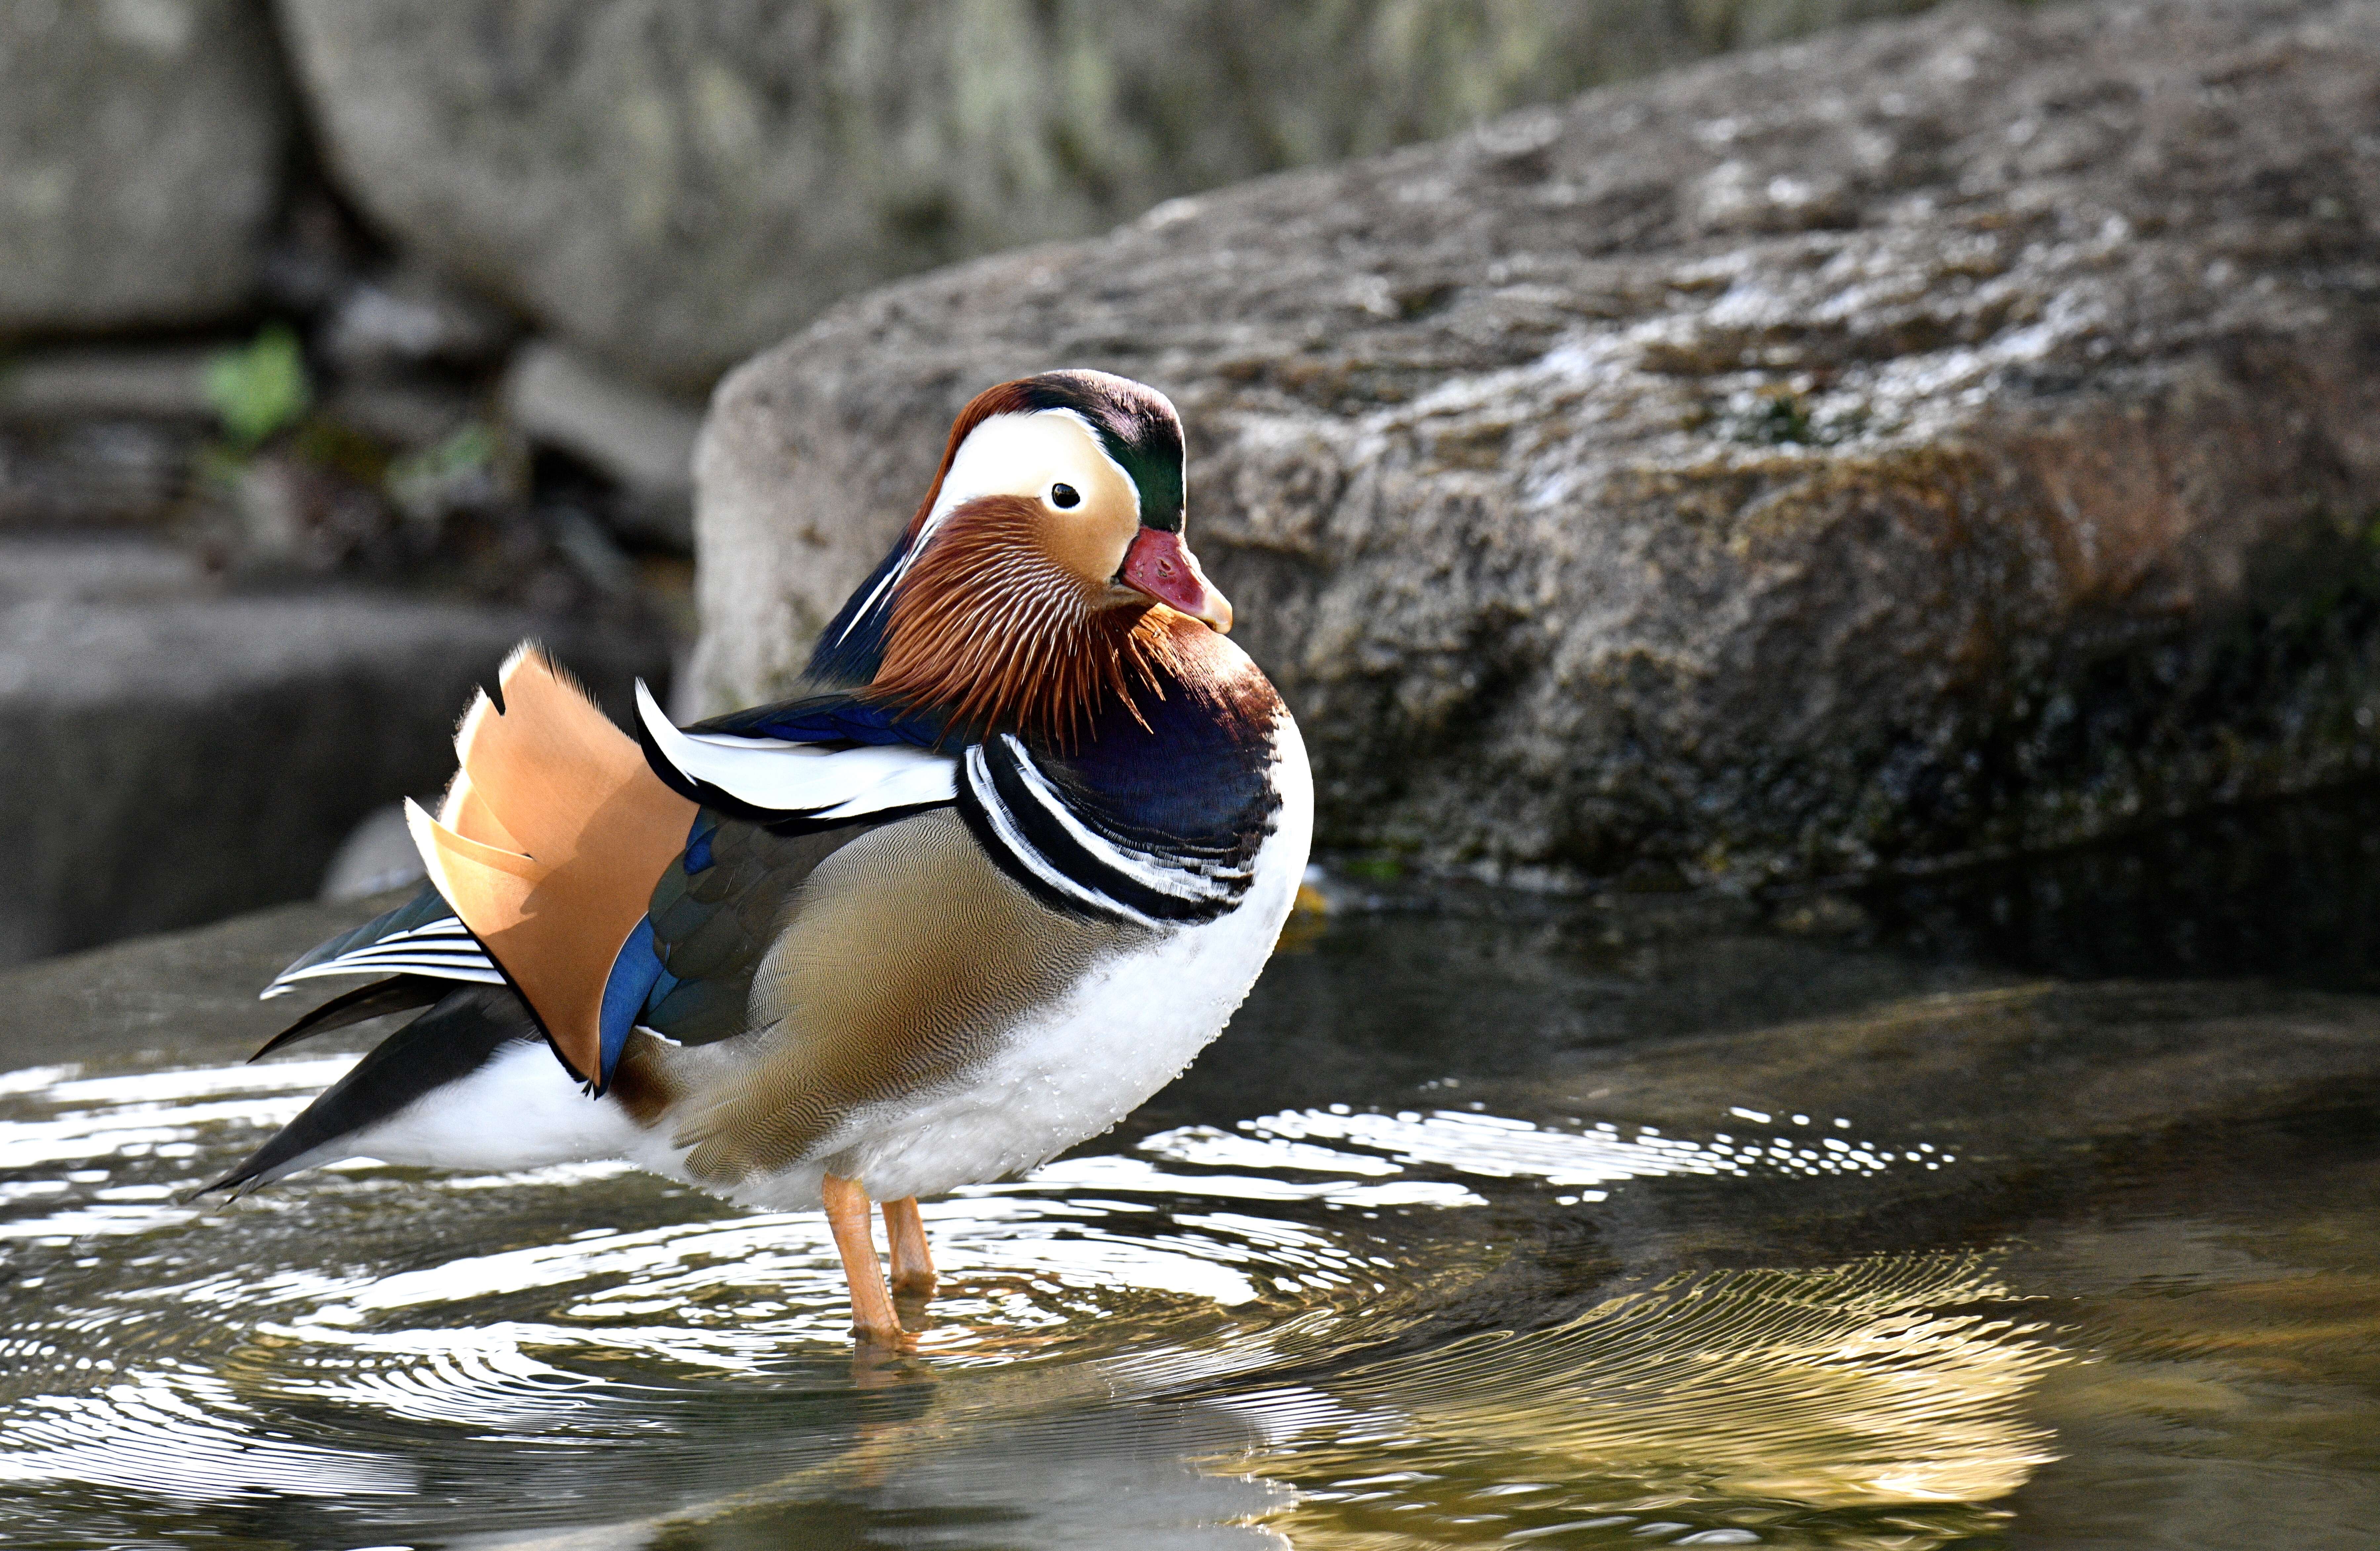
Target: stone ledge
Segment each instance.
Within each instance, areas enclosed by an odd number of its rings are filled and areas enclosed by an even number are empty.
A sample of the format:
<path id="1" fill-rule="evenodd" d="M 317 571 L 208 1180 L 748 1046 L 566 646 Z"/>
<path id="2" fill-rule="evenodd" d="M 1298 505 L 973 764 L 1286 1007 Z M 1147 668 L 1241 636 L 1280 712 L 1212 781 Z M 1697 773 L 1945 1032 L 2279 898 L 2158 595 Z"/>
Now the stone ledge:
<path id="1" fill-rule="evenodd" d="M 667 646 L 657 638 L 604 635 L 516 611 L 359 594 L 109 602 L 47 598 L 0 606 L 0 851 L 16 870 L 0 905 L 0 963 L 202 921 L 281 900 L 310 898 L 336 848 L 362 816 L 400 797 L 438 792 L 453 772 L 452 729 L 471 694 L 521 637 L 540 636 L 620 717 L 638 674 L 660 685 L 669 675 Z"/>

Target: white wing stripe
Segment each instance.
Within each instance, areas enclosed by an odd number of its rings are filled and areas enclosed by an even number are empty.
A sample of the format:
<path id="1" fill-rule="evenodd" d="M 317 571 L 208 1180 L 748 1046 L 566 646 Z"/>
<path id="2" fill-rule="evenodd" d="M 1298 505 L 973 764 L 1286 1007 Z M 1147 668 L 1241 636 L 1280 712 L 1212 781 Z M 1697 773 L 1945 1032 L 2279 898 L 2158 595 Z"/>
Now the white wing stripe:
<path id="1" fill-rule="evenodd" d="M 447 960 L 410 961 L 399 958 L 368 963 L 334 961 L 287 975 L 274 984 L 283 985 L 299 980 L 344 974 L 380 973 L 396 970 L 418 972 L 431 977 L 489 983 L 503 983 L 503 975 L 484 959 L 475 963 Z"/>
<path id="2" fill-rule="evenodd" d="M 450 916 L 379 939 L 371 946 L 376 947 L 396 942 L 449 940 L 470 942 L 475 940 L 458 919 Z"/>
<path id="3" fill-rule="evenodd" d="M 843 818 L 892 808 L 949 802 L 955 797 L 954 765 L 945 757 L 933 757 L 928 761 L 912 763 L 908 768 L 894 771 L 860 796 L 820 811 L 821 817 Z"/>
<path id="4" fill-rule="evenodd" d="M 503 975 L 483 957 L 472 962 L 459 957 L 418 960 L 398 956 L 363 961 L 347 956 L 285 974 L 275 979 L 261 995 L 261 1000 L 269 1000 L 291 991 L 298 981 L 345 975 L 410 972 L 434 978 L 473 983 L 504 984 Z"/>
<path id="5" fill-rule="evenodd" d="M 370 974 L 413 973 L 443 979 L 477 983 L 504 984 L 502 974 L 458 918 L 444 916 L 367 942 L 323 962 L 283 973 L 261 995 L 268 1000 L 292 991 L 297 982 L 319 977 Z"/>
<path id="6" fill-rule="evenodd" d="M 375 944 L 342 954 L 322 965 L 308 966 L 310 970 L 334 964 L 359 964 L 392 959 L 416 959 L 427 962 L 447 961 L 469 963 L 485 963 L 489 962 L 485 953 L 475 945 Z"/>
<path id="7" fill-rule="evenodd" d="M 949 802 L 955 797 L 955 762 L 948 756 L 905 745 L 832 749 L 778 740 L 685 733 L 669 721 L 640 681 L 637 692 L 639 716 L 663 757 L 684 775 L 764 811 L 849 818 L 898 807 Z"/>

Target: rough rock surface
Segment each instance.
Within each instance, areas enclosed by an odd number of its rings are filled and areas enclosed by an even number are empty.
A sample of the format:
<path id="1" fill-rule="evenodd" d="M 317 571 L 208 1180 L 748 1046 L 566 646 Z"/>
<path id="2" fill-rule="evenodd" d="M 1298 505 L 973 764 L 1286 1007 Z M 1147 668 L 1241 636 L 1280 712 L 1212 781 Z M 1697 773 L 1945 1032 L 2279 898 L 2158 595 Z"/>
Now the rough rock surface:
<path id="1" fill-rule="evenodd" d="M 881 552 L 930 477 L 950 415 L 981 385 L 1050 365 L 1099 365 L 1172 392 L 1190 425 L 1192 539 L 1305 724 L 1321 787 L 1320 839 L 1494 870 L 1724 881 L 1846 873 L 2064 842 L 2154 814 L 2325 782 L 2371 768 L 2380 690 L 2380 8 L 2166 3 L 2030 13 L 1969 7 L 1718 63 L 1508 116 L 1452 140 L 1171 203 L 1102 239 L 983 260 L 850 302 L 722 383 L 698 458 L 704 628 L 688 703 L 717 707 L 781 692 L 829 613 Z"/>
<path id="2" fill-rule="evenodd" d="M 337 847 L 364 815 L 399 797 L 436 793 L 453 773 L 451 733 L 460 709 L 517 639 L 538 634 L 622 716 L 634 676 L 666 677 L 663 643 L 554 629 L 518 611 L 365 596 L 214 598 L 157 594 L 154 578 L 119 554 L 72 567 L 50 546 L 42 597 L 0 591 L 0 847 L 12 870 L 0 903 L 0 963 L 209 919 L 272 902 L 311 897 Z"/>
<path id="3" fill-rule="evenodd" d="M 1666 0 L 1531 0 L 1376 5 L 1367 0 L 1198 0 L 1152 6 L 1094 0 L 678 5 L 657 0 L 522 5 L 486 0 L 281 0 L 285 28 L 340 182 L 378 221 L 416 248 L 659 385 L 695 388 L 847 293 L 973 253 L 1089 234 L 1178 193 L 1449 132 L 1498 111 L 1727 47 L 1860 17 L 1912 10 L 1926 0 L 1726 0 L 1683 7 Z"/>
<path id="4" fill-rule="evenodd" d="M 261 0 L 98 0 L 94 3 L 0 6 L 0 333 L 200 322 L 239 307 L 258 282 L 261 242 L 279 199 L 288 121 L 287 101 Z"/>

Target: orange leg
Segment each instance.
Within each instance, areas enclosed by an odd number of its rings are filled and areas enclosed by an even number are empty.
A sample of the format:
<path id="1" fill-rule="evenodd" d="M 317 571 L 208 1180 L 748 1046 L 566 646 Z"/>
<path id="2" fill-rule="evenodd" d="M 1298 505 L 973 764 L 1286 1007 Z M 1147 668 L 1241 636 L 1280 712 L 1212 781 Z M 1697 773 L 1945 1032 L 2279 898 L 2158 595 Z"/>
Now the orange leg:
<path id="1" fill-rule="evenodd" d="M 882 1203 L 891 1255 L 892 1290 L 898 1295 L 921 1298 L 930 1298 L 937 1288 L 937 1277 L 915 1196 Z"/>
<path id="2" fill-rule="evenodd" d="M 897 1345 L 902 1337 L 874 1245 L 869 1201 L 857 1181 L 827 1174 L 823 1180 L 824 1207 L 850 1287 L 856 1337 L 863 1344 Z"/>

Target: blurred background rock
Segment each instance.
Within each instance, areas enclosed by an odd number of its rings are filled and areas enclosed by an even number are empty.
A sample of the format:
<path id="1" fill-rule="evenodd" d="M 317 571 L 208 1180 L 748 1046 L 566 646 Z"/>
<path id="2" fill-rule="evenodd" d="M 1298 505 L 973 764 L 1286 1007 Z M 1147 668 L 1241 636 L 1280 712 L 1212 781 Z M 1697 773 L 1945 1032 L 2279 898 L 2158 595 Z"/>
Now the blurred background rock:
<path id="1" fill-rule="evenodd" d="M 849 0 L 845 3 L 678 5 L 658 0 L 455 5 L 435 0 L 286 0 L 280 15 L 335 178 L 382 231 L 638 378 L 691 392 L 845 294 L 975 254 L 1088 235 L 1179 194 L 1441 135 L 1508 109 L 1725 48 L 1918 6 L 1864 0 L 1196 0 L 1122 6 L 1095 0 Z"/>
<path id="2" fill-rule="evenodd" d="M 382 843 L 389 804 L 443 780 L 443 734 L 469 685 L 520 635 L 547 637 L 615 705 L 635 675 L 665 682 L 694 640 L 691 454 L 706 393 L 721 372 L 852 293 L 957 259 L 1085 236 L 1194 190 L 1452 132 L 1509 109 L 1709 54 L 1919 6 L 1905 0 L 1469 0 L 1099 3 L 418 3 L 414 0 L 0 0 L 0 848 L 18 866 L 0 917 L 0 962 L 396 877 L 404 859 Z"/>

